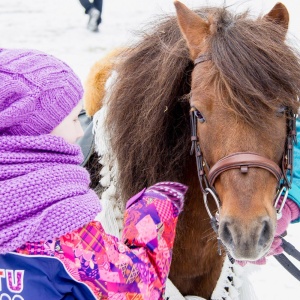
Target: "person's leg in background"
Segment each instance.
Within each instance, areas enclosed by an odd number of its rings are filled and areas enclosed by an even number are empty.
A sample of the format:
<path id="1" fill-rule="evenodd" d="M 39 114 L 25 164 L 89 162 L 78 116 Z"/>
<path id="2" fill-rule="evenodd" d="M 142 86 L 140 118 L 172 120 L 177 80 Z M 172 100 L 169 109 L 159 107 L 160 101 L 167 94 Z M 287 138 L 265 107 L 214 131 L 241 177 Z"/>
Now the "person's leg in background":
<path id="1" fill-rule="evenodd" d="M 90 1 L 86 0 L 79 0 L 81 4 L 85 9 L 85 14 L 87 14 L 89 15 L 89 19 L 87 27 L 90 31 L 97 32 L 98 32 L 98 27 L 101 22 L 102 2 L 102 0 L 97 0 L 92 3 Z"/>
<path id="2" fill-rule="evenodd" d="M 85 9 L 85 13 L 88 14 L 89 10 L 93 7 L 93 3 L 89 2 L 91 1 L 85 0 L 79 0 L 81 4 Z"/>
<path id="3" fill-rule="evenodd" d="M 100 12 L 100 16 L 97 21 L 98 25 L 101 23 L 102 19 L 101 20 L 102 10 L 103 4 L 103 0 L 94 0 L 94 7 Z"/>

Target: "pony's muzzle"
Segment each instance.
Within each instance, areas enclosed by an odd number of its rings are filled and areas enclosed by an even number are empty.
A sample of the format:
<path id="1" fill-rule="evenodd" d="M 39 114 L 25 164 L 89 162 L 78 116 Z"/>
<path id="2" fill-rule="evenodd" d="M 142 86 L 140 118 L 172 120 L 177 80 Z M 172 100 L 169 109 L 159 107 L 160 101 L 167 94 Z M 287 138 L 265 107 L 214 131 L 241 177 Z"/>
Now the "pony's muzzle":
<path id="1" fill-rule="evenodd" d="M 254 261 L 259 259 L 265 255 L 268 251 L 270 247 L 273 240 L 274 234 L 274 226 L 272 221 L 270 217 L 264 216 L 248 222 L 232 217 L 227 217 L 223 218 L 220 222 L 219 233 L 221 239 L 224 245 L 229 251 L 234 258 L 240 260 L 247 260 Z"/>

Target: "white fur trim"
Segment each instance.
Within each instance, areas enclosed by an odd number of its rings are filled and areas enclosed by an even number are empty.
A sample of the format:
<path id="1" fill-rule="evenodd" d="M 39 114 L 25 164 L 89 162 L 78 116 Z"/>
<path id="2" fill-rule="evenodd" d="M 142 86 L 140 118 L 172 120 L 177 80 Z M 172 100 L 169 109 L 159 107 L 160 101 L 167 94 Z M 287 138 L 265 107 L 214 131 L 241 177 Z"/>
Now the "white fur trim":
<path id="1" fill-rule="evenodd" d="M 94 123 L 93 132 L 95 136 L 95 149 L 100 158 L 99 162 L 103 167 L 100 172 L 100 184 L 105 189 L 101 196 L 100 201 L 102 206 L 102 210 L 95 219 L 101 222 L 106 232 L 119 238 L 120 238 L 123 225 L 123 217 L 124 205 L 117 195 L 115 181 L 118 167 L 116 161 L 113 157 L 110 144 L 110 138 L 105 127 L 105 120 L 107 113 L 107 100 L 109 96 L 110 87 L 114 82 L 116 78 L 116 72 L 113 72 L 106 83 L 105 90 L 106 88 L 106 95 L 104 99 L 102 108 L 94 115 L 93 122 Z"/>

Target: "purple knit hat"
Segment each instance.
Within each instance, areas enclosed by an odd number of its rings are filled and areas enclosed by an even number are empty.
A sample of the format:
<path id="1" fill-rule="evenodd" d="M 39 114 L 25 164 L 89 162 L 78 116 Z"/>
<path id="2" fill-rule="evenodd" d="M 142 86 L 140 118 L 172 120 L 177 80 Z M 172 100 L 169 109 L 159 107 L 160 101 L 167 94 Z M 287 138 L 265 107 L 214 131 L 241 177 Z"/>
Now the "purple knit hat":
<path id="1" fill-rule="evenodd" d="M 83 94 L 83 89 L 79 79 L 68 65 L 56 58 L 50 55 L 36 50 L 20 49 L 0 49 L 0 135 L 21 135 L 34 136 L 44 134 L 48 134 L 68 115 L 81 99 Z"/>

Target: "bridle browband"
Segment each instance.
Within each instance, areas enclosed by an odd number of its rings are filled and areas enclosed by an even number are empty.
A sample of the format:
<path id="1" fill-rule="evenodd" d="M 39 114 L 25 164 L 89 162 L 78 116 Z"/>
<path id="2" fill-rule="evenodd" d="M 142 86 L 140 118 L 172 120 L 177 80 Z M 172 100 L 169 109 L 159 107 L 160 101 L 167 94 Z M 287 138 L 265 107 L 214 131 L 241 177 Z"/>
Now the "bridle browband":
<path id="1" fill-rule="evenodd" d="M 291 108 L 287 107 L 284 110 L 287 120 L 286 124 L 287 130 L 287 135 L 285 145 L 285 150 L 282 159 L 281 166 L 271 160 L 256 153 L 250 152 L 237 152 L 219 159 L 210 169 L 203 156 L 197 133 L 198 113 L 200 113 L 193 105 L 190 110 L 191 138 L 192 143 L 191 150 L 191 154 L 195 153 L 196 159 L 197 171 L 201 190 L 203 194 L 203 198 L 206 209 L 210 218 L 211 224 L 216 234 L 218 230 L 218 216 L 221 204 L 219 197 L 214 187 L 214 183 L 220 174 L 229 170 L 238 169 L 244 174 L 248 173 L 249 168 L 261 168 L 270 172 L 278 180 L 277 192 L 274 203 L 275 208 L 278 205 L 281 195 L 285 192 L 282 203 L 277 211 L 277 219 L 281 218 L 282 210 L 287 199 L 288 193 L 292 183 L 293 173 L 293 155 L 294 143 L 296 143 L 296 117 Z M 281 262 L 278 255 L 277 260 L 300 281 L 300 271 L 290 270 L 291 262 L 289 262 L 289 266 L 285 266 L 282 261 L 288 260 L 282 253 Z M 217 208 L 217 212 L 214 217 L 208 205 L 208 197 L 209 193 L 215 201 Z M 194 60 L 194 67 L 201 63 L 211 60 L 211 55 L 207 54 L 203 54 Z M 234 261 L 228 252 L 230 261 Z M 285 246 L 288 244 L 284 239 Z M 299 257 L 300 253 L 296 252 Z M 202 119 L 201 123 L 205 122 Z M 204 171 L 206 167 L 207 172 Z"/>

